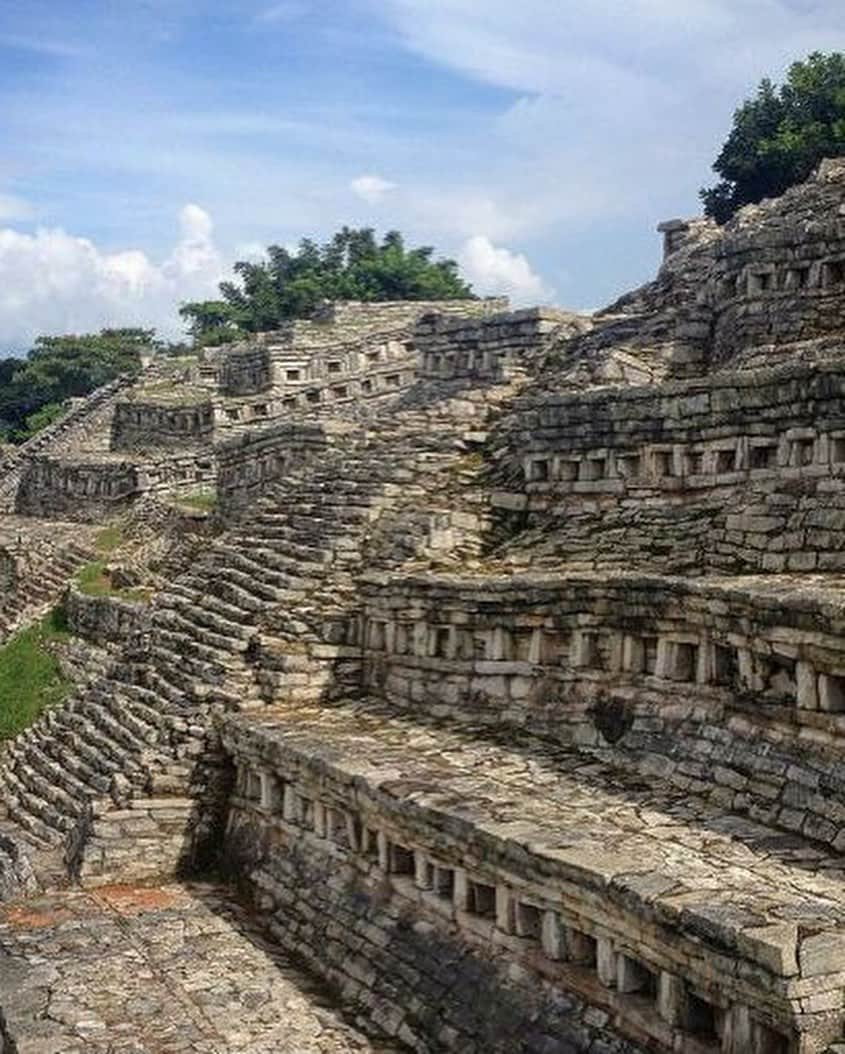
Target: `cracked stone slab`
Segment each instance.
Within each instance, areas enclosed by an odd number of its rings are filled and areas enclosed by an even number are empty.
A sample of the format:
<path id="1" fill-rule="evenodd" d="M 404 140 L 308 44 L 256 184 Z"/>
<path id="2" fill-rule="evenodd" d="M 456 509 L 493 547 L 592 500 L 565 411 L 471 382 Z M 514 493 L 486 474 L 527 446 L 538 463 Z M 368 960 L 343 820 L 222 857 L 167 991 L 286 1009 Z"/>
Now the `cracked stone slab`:
<path id="1" fill-rule="evenodd" d="M 251 925 L 248 915 L 228 893 L 214 885 L 168 885 L 155 888 L 105 887 L 93 892 L 70 891 L 33 899 L 0 908 L 0 1017 L 19 1054 L 392 1054 L 392 1048 L 374 1044 L 343 1020 L 323 991 L 297 969 Z"/>

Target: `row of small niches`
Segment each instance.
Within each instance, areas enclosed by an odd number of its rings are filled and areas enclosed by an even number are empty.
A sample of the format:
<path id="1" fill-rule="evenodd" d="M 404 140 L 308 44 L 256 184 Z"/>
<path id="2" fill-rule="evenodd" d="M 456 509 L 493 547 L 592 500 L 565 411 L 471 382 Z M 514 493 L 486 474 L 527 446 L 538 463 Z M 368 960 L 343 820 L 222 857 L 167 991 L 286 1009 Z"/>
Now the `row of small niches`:
<path id="1" fill-rule="evenodd" d="M 524 459 L 523 470 L 526 483 L 597 483 L 611 481 L 684 479 L 728 475 L 734 473 L 845 465 L 845 432 L 827 435 L 798 438 L 776 438 L 748 437 L 690 448 L 677 444 L 669 446 L 648 446 L 639 451 L 618 452 L 602 450 L 569 456 L 530 456 Z"/>
<path id="2" fill-rule="evenodd" d="M 412 343 L 391 341 L 376 348 L 365 350 L 360 346 L 352 350 L 342 359 L 329 359 L 324 362 L 325 370 L 320 369 L 323 365 L 321 360 L 310 362 L 306 365 L 287 365 L 284 369 L 284 383 L 297 385 L 322 382 L 329 378 L 337 378 L 342 375 L 359 373 L 362 369 L 380 367 L 404 357 L 413 351 Z M 276 366 L 277 372 L 282 372 L 280 363 Z"/>
<path id="3" fill-rule="evenodd" d="M 442 902 L 455 916 L 473 927 L 472 919 L 479 920 L 484 931 L 493 929 L 539 947 L 550 963 L 562 963 L 595 974 L 603 986 L 636 1000 L 636 1006 L 653 1005 L 663 1023 L 695 1039 L 697 1051 L 710 1049 L 728 1054 L 789 1054 L 792 1048 L 788 1037 L 754 1018 L 746 1007 L 725 1007 L 713 1002 L 678 975 L 653 966 L 608 936 L 588 933 L 566 921 L 559 910 L 516 894 L 508 885 L 486 881 L 434 859 L 427 851 L 402 844 L 343 809 L 326 804 L 268 772 L 241 766 L 238 772 L 238 789 L 241 795 L 269 814 L 281 813 L 285 822 L 314 834 L 344 852 L 356 854 L 395 880 L 401 893 L 403 881 L 423 895 L 423 903 Z"/>
<path id="4" fill-rule="evenodd" d="M 841 291 L 845 283 L 845 259 L 803 262 L 744 269 L 735 275 L 730 275 L 717 280 L 715 287 L 719 299 L 731 299 L 739 297 L 781 292 L 794 293 L 804 291 Z"/>
<path id="5" fill-rule="evenodd" d="M 194 428 L 213 425 L 213 409 L 211 405 L 200 408 L 192 407 L 162 408 L 143 406 L 134 409 L 131 403 L 125 403 L 120 410 L 120 425 L 132 424 L 141 428 L 166 427 L 178 432 L 192 432 Z"/>
<path id="6" fill-rule="evenodd" d="M 422 357 L 421 373 L 427 376 L 445 377 L 470 373 L 478 374 L 499 372 L 503 363 L 508 362 L 511 356 L 508 352 L 500 350 L 496 351 L 478 349 L 478 350 L 439 353 L 427 352 Z"/>
<path id="7" fill-rule="evenodd" d="M 595 630 L 558 631 L 541 628 L 476 630 L 450 625 L 419 623 L 395 623 L 370 617 L 363 628 L 368 651 L 460 662 L 522 662 L 537 666 L 568 666 L 572 668 L 650 676 L 669 682 L 709 685 L 753 692 L 761 701 L 832 713 L 845 713 L 845 672 L 818 671 L 811 663 L 774 651 L 763 654 L 737 645 L 687 637 L 683 639 Z"/>

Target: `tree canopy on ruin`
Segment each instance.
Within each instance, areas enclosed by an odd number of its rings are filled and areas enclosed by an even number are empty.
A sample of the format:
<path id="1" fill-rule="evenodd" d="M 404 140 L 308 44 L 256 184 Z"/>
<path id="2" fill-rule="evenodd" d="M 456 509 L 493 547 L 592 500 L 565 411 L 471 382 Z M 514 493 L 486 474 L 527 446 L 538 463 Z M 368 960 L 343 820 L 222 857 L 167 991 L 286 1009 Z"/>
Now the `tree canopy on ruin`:
<path id="1" fill-rule="evenodd" d="M 823 158 L 845 155 L 845 56 L 841 53 L 823 54 L 816 51 L 804 61 L 794 63 L 790 68 L 785 83 L 778 87 L 768 78 L 761 82 L 754 97 L 745 100 L 735 112 L 731 131 L 713 167 L 722 180 L 701 192 L 706 214 L 720 223 L 726 222 L 741 206 L 781 194 L 790 187 L 807 179 Z"/>
<path id="2" fill-rule="evenodd" d="M 10 358 L 0 360 L 0 438 L 21 442 L 55 419 L 62 412 L 66 399 L 86 395 L 122 374 L 139 372 L 142 354 L 164 349 L 151 330 L 137 328 L 103 329 L 98 334 L 39 336 L 26 359 Z"/>
<path id="3" fill-rule="evenodd" d="M 238 261 L 233 267 L 238 280 L 220 283 L 221 299 L 186 303 L 179 309 L 196 344 L 207 345 L 224 343 L 246 334 L 274 329 L 286 320 L 308 317 L 321 301 L 364 301 L 474 299 L 472 288 L 460 275 L 457 263 L 450 259 L 435 259 L 432 246 L 407 248 L 399 231 L 388 232 L 380 243 L 371 228 L 352 229 L 345 226 L 323 245 L 304 238 L 295 251 L 273 244 L 267 250 L 267 259 L 260 262 Z"/>

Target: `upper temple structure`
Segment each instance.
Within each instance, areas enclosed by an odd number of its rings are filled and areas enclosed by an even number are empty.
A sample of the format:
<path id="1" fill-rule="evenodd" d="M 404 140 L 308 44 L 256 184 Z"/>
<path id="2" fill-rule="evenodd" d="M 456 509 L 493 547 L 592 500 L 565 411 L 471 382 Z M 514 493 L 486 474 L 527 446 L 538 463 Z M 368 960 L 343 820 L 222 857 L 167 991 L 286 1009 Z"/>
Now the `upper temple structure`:
<path id="1" fill-rule="evenodd" d="M 514 311 L 502 300 L 327 305 L 310 320 L 181 359 L 159 356 L 79 403 L 25 445 L 0 451 L 0 638 L 5 641 L 61 603 L 69 629 L 55 645 L 71 687 L 0 754 L 0 1053 L 5 1054 L 751 1054 L 844 1054 L 845 1020 L 845 160 L 835 160 L 780 198 L 745 208 L 724 228 L 699 219 L 661 224 L 665 257 L 656 279 L 590 317 L 547 307 Z"/>

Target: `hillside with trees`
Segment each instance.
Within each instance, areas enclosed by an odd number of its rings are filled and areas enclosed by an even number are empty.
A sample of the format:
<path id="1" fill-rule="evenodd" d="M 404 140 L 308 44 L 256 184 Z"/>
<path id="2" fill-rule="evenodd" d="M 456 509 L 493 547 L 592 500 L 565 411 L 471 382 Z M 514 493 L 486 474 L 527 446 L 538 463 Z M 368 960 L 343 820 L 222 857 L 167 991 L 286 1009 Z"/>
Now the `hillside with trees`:
<path id="1" fill-rule="evenodd" d="M 380 243 L 371 228 L 353 229 L 344 227 L 322 246 L 309 239 L 302 240 L 295 252 L 274 244 L 268 248 L 265 262 L 238 261 L 234 266 L 236 280 L 220 283 L 220 299 L 182 304 L 180 312 L 196 345 L 213 345 L 227 342 L 248 334 L 277 328 L 284 320 L 308 317 L 321 301 L 377 301 L 475 298 L 471 288 L 461 277 L 455 260 L 434 258 L 433 247 L 407 248 L 400 232 L 390 231 Z"/>
<path id="2" fill-rule="evenodd" d="M 700 191 L 706 214 L 723 224 L 742 206 L 782 194 L 786 189 L 806 179 L 824 158 L 845 155 L 845 56 L 841 53 L 823 54 L 815 51 L 805 60 L 791 65 L 785 83 L 779 87 L 767 78 L 761 82 L 754 97 L 744 101 L 734 114 L 732 129 L 713 167 L 721 179 L 716 185 Z"/>
<path id="3" fill-rule="evenodd" d="M 86 395 L 120 375 L 140 371 L 142 355 L 163 350 L 164 345 L 155 339 L 154 329 L 103 329 L 99 334 L 40 336 L 25 359 L 13 358 L 0 359 L 0 440 L 22 442 L 62 414 L 67 399 Z"/>

